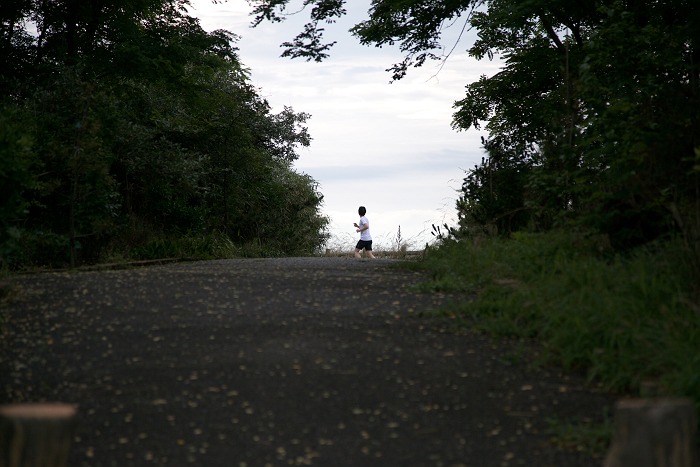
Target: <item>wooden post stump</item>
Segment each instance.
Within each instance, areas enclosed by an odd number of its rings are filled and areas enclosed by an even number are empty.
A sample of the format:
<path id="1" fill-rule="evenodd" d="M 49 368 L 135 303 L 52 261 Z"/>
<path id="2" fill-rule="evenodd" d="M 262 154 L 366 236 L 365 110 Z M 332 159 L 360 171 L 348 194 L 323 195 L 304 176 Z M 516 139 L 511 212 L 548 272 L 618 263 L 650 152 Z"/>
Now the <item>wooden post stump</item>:
<path id="1" fill-rule="evenodd" d="M 604 463 L 604 467 L 698 467 L 697 444 L 697 415 L 692 400 L 683 398 L 633 399 L 618 401 L 615 410 L 615 431 L 613 440 Z"/>
<path id="2" fill-rule="evenodd" d="M 77 406 L 68 404 L 50 403 L 38 403 L 34 404 L 17 404 L 0 406 L 0 467 L 67 467 L 69 450 L 73 439 L 75 429 Z"/>

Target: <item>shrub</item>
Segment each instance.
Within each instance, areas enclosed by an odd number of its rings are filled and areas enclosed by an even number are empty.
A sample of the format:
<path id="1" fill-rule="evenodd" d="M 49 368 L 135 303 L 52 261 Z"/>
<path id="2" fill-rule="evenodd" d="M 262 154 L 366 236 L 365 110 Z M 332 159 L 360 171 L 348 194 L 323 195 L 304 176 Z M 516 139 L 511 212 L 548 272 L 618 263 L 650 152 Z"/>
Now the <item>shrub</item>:
<path id="1" fill-rule="evenodd" d="M 693 270 L 681 240 L 669 239 L 623 254 L 615 254 L 608 248 L 603 238 L 551 231 L 546 234 L 517 234 L 511 239 L 484 239 L 446 243 L 428 253 L 420 266 L 432 272 L 433 279 L 425 287 L 471 293 L 476 299 L 463 301 L 447 312 L 460 324 L 496 334 L 537 339 L 543 345 L 545 358 L 571 369 L 585 371 L 590 379 L 602 383 L 607 389 L 636 391 L 645 380 L 655 381 L 669 394 L 689 396 L 700 402 L 700 378 L 696 371 L 700 362 L 700 313 L 692 298 Z"/>

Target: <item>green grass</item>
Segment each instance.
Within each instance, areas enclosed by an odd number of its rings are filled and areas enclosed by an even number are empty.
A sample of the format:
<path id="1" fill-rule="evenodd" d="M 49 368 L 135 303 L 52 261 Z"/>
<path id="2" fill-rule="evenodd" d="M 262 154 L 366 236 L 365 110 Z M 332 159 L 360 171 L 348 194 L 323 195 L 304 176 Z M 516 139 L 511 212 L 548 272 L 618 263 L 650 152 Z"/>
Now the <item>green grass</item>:
<path id="1" fill-rule="evenodd" d="M 181 258 L 203 259 L 224 258 L 238 256 L 242 249 L 236 245 L 225 235 L 216 232 L 207 235 L 197 234 L 188 234 L 177 236 L 157 236 L 142 244 L 132 248 L 127 253 L 131 258 L 142 259 Z"/>
<path id="2" fill-rule="evenodd" d="M 417 266 L 430 272 L 432 279 L 425 287 L 432 290 L 465 292 L 477 299 L 464 301 L 442 312 L 460 325 L 479 329 L 496 335 L 534 338 L 542 344 L 545 358 L 566 368 L 585 371 L 589 378 L 611 390 L 638 393 L 643 382 L 653 381 L 665 395 L 689 396 L 700 404 L 700 313 L 693 296 L 693 285 L 697 283 L 688 256 L 680 241 L 670 240 L 626 254 L 614 254 L 601 239 L 560 232 L 544 234 L 519 234 L 510 239 L 491 239 L 448 241 L 438 248 L 430 248 Z"/>

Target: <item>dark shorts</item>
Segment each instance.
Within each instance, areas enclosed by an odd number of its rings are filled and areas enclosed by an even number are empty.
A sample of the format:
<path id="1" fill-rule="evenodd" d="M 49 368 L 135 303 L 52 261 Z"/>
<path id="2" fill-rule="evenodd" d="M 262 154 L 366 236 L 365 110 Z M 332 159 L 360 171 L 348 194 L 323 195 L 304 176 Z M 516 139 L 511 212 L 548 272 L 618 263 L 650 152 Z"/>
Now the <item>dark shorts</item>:
<path id="1" fill-rule="evenodd" d="M 372 240 L 367 241 L 365 240 L 359 240 L 356 246 L 356 249 L 360 250 L 364 249 L 367 251 L 372 251 Z"/>

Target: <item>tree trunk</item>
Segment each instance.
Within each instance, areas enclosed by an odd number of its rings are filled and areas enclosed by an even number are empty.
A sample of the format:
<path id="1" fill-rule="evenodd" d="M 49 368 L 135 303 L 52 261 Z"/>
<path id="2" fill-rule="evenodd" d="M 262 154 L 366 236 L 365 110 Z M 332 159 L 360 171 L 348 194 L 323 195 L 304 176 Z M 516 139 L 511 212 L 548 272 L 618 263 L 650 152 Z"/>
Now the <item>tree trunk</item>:
<path id="1" fill-rule="evenodd" d="M 76 421 L 75 416 L 77 409 L 75 405 L 61 404 L 39 403 L 35 404 L 20 404 L 0 406 L 0 467 L 67 467 L 69 451 L 73 439 Z"/>
<path id="2" fill-rule="evenodd" d="M 695 408 L 692 401 L 684 398 L 672 399 L 658 398 L 660 399 L 631 399 L 618 402 L 615 411 L 615 431 L 613 441 L 604 463 L 604 467 L 698 467 L 697 444 L 697 418 Z"/>

